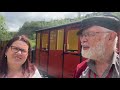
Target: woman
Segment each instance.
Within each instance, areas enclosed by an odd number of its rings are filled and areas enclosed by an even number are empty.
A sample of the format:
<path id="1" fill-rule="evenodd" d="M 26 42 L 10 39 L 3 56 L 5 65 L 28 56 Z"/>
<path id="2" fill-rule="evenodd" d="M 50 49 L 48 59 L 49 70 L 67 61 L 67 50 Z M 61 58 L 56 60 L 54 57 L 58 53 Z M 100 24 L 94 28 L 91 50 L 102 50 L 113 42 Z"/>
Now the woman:
<path id="1" fill-rule="evenodd" d="M 31 47 L 29 41 L 27 37 L 23 35 L 15 37 L 8 42 L 3 51 L 0 62 L 0 77 L 3 78 L 41 78 L 41 74 L 40 76 L 38 69 L 31 63 Z"/>

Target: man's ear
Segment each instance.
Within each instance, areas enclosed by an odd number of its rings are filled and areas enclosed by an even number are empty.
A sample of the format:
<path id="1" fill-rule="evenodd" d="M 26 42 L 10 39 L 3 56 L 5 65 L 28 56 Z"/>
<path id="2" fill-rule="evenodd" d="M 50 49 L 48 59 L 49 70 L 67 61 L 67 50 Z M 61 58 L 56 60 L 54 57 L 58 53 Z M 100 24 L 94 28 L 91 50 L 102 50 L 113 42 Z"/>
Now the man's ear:
<path id="1" fill-rule="evenodd" d="M 113 42 L 115 39 L 117 35 L 117 33 L 115 32 L 110 32 L 109 36 L 109 40 Z"/>

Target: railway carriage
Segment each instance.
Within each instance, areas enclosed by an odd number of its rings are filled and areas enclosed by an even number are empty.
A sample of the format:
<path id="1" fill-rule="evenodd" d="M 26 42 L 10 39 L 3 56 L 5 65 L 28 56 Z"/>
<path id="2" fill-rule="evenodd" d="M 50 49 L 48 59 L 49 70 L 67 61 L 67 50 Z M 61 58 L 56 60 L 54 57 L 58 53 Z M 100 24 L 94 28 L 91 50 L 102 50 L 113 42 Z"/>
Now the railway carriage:
<path id="1" fill-rule="evenodd" d="M 35 62 L 39 69 L 44 73 L 50 76 L 52 76 L 58 78 L 72 78 L 74 73 L 74 71 L 78 63 L 79 63 L 86 59 L 82 57 L 81 54 L 81 46 L 79 38 L 76 34 L 80 28 L 81 22 L 74 22 L 76 23 L 65 24 L 67 25 L 62 25 L 54 27 L 38 30 L 36 32 L 36 53 L 35 58 L 36 56 L 36 60 Z M 120 53 L 120 32 L 118 32 L 119 39 L 118 40 L 118 50 Z"/>

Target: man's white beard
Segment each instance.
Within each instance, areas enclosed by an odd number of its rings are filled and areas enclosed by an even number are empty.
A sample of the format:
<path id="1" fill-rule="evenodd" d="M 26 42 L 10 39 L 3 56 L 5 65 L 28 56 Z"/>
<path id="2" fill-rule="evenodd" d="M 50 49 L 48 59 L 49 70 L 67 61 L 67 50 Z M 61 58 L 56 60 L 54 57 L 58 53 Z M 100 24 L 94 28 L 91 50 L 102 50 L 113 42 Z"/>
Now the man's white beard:
<path id="1" fill-rule="evenodd" d="M 105 46 L 104 45 L 105 41 L 103 40 L 99 42 L 98 42 L 96 46 L 94 47 L 90 47 L 89 50 L 83 50 L 83 47 L 82 50 L 82 56 L 89 59 L 96 60 L 104 59 L 105 55 Z"/>

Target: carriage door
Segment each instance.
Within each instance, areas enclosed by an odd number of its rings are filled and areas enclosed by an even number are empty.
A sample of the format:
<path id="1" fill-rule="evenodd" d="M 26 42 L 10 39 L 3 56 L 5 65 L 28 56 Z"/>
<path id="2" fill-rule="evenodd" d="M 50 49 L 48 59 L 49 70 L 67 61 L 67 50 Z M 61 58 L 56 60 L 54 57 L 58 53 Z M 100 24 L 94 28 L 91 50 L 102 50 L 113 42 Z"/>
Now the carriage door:
<path id="1" fill-rule="evenodd" d="M 63 74 L 63 78 L 72 78 L 76 67 L 79 62 L 80 64 L 80 44 L 79 37 L 75 34 L 77 33 L 79 29 L 75 28 L 71 28 L 73 29 L 66 29 L 65 34 L 64 50 L 64 61 Z"/>
<path id="2" fill-rule="evenodd" d="M 64 30 L 62 29 L 60 30 L 58 30 L 50 31 L 50 45 L 49 56 L 48 71 L 48 75 L 50 75 L 58 78 L 62 78 L 62 67 L 63 63 L 62 65 L 63 61 L 63 46 L 64 34 Z"/>
<path id="3" fill-rule="evenodd" d="M 41 41 L 40 54 L 40 61 L 39 62 L 40 66 L 40 70 L 45 71 L 43 72 L 47 72 L 48 60 L 48 47 L 49 43 L 48 45 L 49 40 L 48 42 L 49 34 L 49 32 L 47 31 L 43 31 L 41 34 Z"/>

